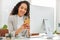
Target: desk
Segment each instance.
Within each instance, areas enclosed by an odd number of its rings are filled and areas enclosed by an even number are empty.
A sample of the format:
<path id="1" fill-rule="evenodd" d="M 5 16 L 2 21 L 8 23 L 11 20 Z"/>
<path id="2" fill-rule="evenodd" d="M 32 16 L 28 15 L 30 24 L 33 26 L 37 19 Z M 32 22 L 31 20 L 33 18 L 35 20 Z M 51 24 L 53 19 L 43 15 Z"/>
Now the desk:
<path id="1" fill-rule="evenodd" d="M 47 37 L 44 33 L 44 36 L 42 33 L 42 36 L 33 37 L 27 38 L 18 38 L 20 37 L 16 38 L 12 37 L 12 39 L 10 40 L 60 40 L 60 35 L 54 34 L 54 35 L 53 39 L 47 39 Z M 7 40 L 5 38 L 5 36 L 3 40 Z"/>

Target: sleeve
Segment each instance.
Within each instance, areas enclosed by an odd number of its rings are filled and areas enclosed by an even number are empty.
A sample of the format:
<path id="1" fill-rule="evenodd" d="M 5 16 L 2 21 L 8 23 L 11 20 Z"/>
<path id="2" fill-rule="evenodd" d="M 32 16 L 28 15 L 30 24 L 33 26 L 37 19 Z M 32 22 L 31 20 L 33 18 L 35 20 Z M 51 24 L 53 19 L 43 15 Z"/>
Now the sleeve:
<path id="1" fill-rule="evenodd" d="M 8 19 L 8 27 L 9 33 L 12 33 L 12 35 L 15 35 L 15 30 L 13 30 L 13 25 L 12 16 L 9 16 Z"/>

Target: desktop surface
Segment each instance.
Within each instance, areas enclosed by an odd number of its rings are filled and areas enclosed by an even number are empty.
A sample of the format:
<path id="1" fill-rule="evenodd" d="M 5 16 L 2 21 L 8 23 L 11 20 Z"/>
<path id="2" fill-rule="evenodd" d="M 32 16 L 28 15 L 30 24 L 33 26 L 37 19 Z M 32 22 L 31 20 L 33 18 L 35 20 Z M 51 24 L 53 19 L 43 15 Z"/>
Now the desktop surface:
<path id="1" fill-rule="evenodd" d="M 54 34 L 54 35 L 52 39 L 47 39 L 47 38 L 46 34 L 43 33 L 38 36 L 32 36 L 29 38 L 24 38 L 16 37 L 18 38 L 14 37 L 13 37 L 10 39 L 8 40 L 60 40 L 60 35 Z M 6 37 L 3 37 L 3 40 L 6 40 Z"/>

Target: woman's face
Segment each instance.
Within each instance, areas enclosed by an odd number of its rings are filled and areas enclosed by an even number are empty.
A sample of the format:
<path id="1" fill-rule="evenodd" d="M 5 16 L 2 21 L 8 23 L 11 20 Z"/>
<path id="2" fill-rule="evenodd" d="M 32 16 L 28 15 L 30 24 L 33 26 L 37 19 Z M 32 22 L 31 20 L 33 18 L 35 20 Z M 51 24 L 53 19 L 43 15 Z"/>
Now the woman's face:
<path id="1" fill-rule="evenodd" d="M 24 16 L 24 15 L 27 11 L 27 5 L 24 3 L 23 3 L 19 6 L 18 11 L 18 15 L 20 16 Z"/>

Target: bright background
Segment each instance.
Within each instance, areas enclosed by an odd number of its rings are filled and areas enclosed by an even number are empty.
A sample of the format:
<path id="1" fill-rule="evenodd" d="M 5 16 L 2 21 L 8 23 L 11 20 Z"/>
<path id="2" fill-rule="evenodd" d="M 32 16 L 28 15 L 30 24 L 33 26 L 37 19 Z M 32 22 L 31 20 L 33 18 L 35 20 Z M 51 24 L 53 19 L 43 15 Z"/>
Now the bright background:
<path id="1" fill-rule="evenodd" d="M 15 5 L 15 4 L 19 2 L 21 0 L 8 0 L 10 1 L 6 0 L 0 0 L 0 4 L 3 4 L 1 5 L 0 6 L 1 9 L 0 10 L 1 10 L 0 15 L 0 27 L 1 29 L 2 25 L 7 24 L 8 17 L 11 11 Z M 56 28 L 56 0 L 31 0 L 31 5 L 32 4 L 33 5 L 39 6 L 48 7 L 54 8 L 54 31 Z M 30 1 L 30 0 L 27 0 L 29 1 Z"/>

